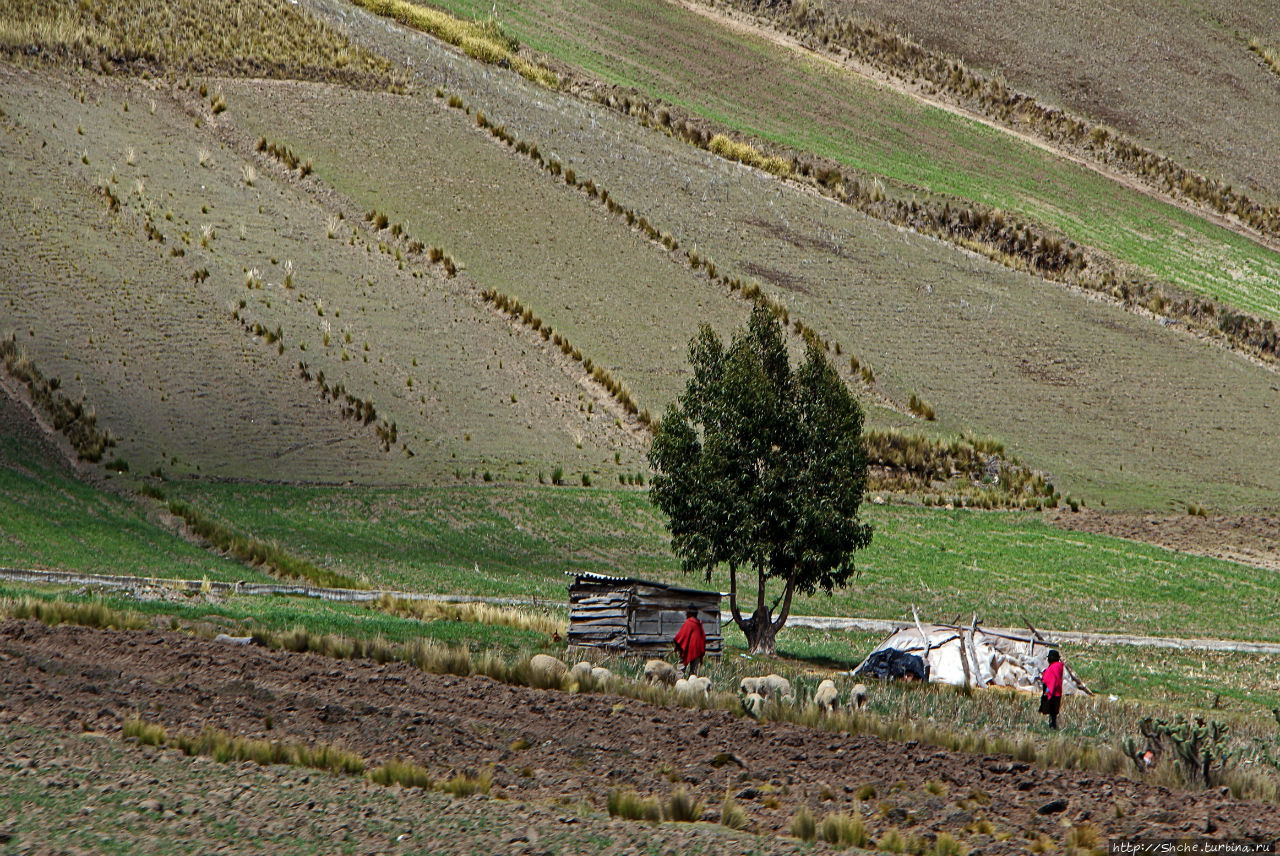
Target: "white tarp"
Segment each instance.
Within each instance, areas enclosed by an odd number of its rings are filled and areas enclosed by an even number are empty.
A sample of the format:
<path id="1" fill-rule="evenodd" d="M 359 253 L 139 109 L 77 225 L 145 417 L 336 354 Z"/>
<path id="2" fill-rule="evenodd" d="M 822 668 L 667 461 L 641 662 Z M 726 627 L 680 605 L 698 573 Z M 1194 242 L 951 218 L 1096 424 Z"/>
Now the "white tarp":
<path id="1" fill-rule="evenodd" d="M 1027 692 L 1040 692 L 1037 680 L 1048 664 L 1047 655 L 1051 646 L 1043 641 L 986 631 L 980 625 L 973 629 L 956 626 L 921 624 L 924 634 L 916 627 L 903 628 L 882 642 L 875 650 L 893 649 L 915 655 L 927 660 L 929 681 L 961 686 L 966 684 L 966 665 L 968 669 L 968 685 L 976 687 L 996 686 L 1012 688 Z M 1087 693 L 1069 669 L 1064 673 L 1063 691 L 1066 695 Z"/>

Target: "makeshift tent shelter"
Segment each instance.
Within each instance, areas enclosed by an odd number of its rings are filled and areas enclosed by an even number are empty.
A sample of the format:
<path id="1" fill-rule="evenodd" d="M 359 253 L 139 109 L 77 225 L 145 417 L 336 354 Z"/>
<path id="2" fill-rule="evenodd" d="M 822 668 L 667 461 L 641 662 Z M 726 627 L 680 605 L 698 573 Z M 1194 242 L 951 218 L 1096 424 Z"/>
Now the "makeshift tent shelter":
<path id="1" fill-rule="evenodd" d="M 568 639 L 569 647 L 599 648 L 614 653 L 663 657 L 673 652 L 673 639 L 686 618 L 686 610 L 691 607 L 696 609 L 706 635 L 706 657 L 720 660 L 723 644 L 720 622 L 720 593 L 686 588 L 642 580 L 582 572 L 568 574 L 575 578 L 569 588 L 570 609 Z"/>
<path id="2" fill-rule="evenodd" d="M 919 624 L 898 630 L 885 639 L 854 672 L 853 676 L 890 678 L 907 677 L 960 686 L 986 687 L 993 686 L 1006 687 L 1028 692 L 1038 692 L 1037 679 L 1048 665 L 1047 653 L 1053 646 L 1032 629 L 1025 635 L 1018 635 L 1011 631 L 983 629 L 975 619 L 970 627 L 941 624 Z M 1064 694 L 1092 694 L 1068 667 L 1064 675 Z"/>

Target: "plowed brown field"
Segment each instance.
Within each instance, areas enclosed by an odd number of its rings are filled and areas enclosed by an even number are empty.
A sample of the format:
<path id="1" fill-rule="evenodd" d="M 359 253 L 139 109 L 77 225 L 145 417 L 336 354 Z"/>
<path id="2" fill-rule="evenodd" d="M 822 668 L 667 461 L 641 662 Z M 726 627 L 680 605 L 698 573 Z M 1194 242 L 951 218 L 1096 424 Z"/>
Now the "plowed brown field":
<path id="1" fill-rule="evenodd" d="M 817 730 L 786 723 L 756 723 L 720 710 L 670 709 L 607 695 L 578 695 L 505 685 L 486 678 L 431 675 L 406 665 L 337 660 L 222 644 L 157 630 L 125 633 L 12 621 L 0 625 L 0 722 L 118 734 L 122 720 L 131 713 L 191 732 L 210 725 L 242 735 L 283 740 L 338 743 L 377 763 L 402 755 L 441 775 L 457 770 L 492 767 L 495 796 L 543 803 L 565 799 L 602 807 L 608 790 L 621 787 L 664 797 L 681 783 L 705 802 L 711 819 L 727 789 L 736 794 L 758 830 L 786 833 L 793 813 L 804 803 L 820 818 L 824 812 L 862 810 L 873 836 L 893 827 L 926 837 L 946 830 L 984 853 L 1022 852 L 1040 833 L 1062 843 L 1071 828 L 1092 824 L 1103 838 L 1143 835 L 1240 837 L 1269 840 L 1280 827 L 1280 807 L 1239 801 L 1219 791 L 1177 792 L 1120 777 L 1032 767 L 1007 757 L 973 755 Z M 875 787 L 876 797 L 857 807 L 853 794 L 864 785 Z M 712 760 L 729 751 L 741 762 L 715 766 Z M 530 744 L 524 751 L 512 746 L 518 738 Z"/>

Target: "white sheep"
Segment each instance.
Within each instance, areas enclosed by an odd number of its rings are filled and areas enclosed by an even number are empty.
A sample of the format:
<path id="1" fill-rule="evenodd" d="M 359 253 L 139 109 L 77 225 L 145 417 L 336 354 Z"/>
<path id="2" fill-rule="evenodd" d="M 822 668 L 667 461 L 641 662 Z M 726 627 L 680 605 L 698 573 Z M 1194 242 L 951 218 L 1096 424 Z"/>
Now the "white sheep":
<path id="1" fill-rule="evenodd" d="M 613 677 L 613 673 L 608 668 L 601 666 L 596 666 L 591 671 L 591 679 L 598 685 L 603 685 Z"/>
<path id="2" fill-rule="evenodd" d="M 651 683 L 664 685 L 670 687 L 675 685 L 678 676 L 676 670 L 672 664 L 664 660 L 658 659 L 652 659 L 646 662 L 643 673 L 646 680 Z"/>
<path id="3" fill-rule="evenodd" d="M 868 701 L 869 695 L 867 687 L 864 684 L 860 683 L 854 686 L 851 691 L 848 702 L 848 706 L 852 709 L 861 709 L 865 707 Z"/>
<path id="4" fill-rule="evenodd" d="M 543 654 L 535 654 L 529 661 L 530 671 L 534 674 L 541 675 L 553 679 L 561 677 L 568 672 L 568 666 L 562 661 L 552 656 Z"/>
<path id="5" fill-rule="evenodd" d="M 740 691 L 744 694 L 757 693 L 766 698 L 775 696 L 788 700 L 792 700 L 792 686 L 790 681 L 776 674 L 771 674 L 763 677 L 745 677 L 740 682 Z"/>
<path id="6" fill-rule="evenodd" d="M 772 695 L 777 696 L 785 700 L 793 697 L 792 686 L 790 681 L 776 674 L 770 674 L 763 679 L 767 691 L 761 695 Z"/>
<path id="7" fill-rule="evenodd" d="M 581 683 L 590 677 L 593 669 L 592 663 L 586 661 L 582 661 L 575 664 L 569 671 L 571 678 L 577 682 Z"/>
<path id="8" fill-rule="evenodd" d="M 708 697 L 711 684 L 710 678 L 695 676 L 678 679 L 675 684 L 675 691 L 679 697 L 692 699 Z"/>
<path id="9" fill-rule="evenodd" d="M 821 682 L 815 692 L 814 701 L 821 710 L 826 713 L 830 713 L 834 711 L 838 703 L 838 692 L 834 681 L 827 679 Z"/>
<path id="10" fill-rule="evenodd" d="M 765 704 L 765 698 L 758 693 L 752 692 L 746 695 L 743 701 L 744 708 L 749 715 L 756 719 L 760 719 L 762 715 Z"/>

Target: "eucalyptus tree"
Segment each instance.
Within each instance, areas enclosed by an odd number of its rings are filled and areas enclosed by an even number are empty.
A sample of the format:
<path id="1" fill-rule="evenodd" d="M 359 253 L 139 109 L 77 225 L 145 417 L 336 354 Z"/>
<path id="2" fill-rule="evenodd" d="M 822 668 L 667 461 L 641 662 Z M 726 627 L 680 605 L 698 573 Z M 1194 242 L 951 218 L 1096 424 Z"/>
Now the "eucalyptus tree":
<path id="1" fill-rule="evenodd" d="M 743 631 L 752 653 L 774 653 L 776 634 L 787 622 L 794 595 L 841 589 L 857 574 L 854 553 L 870 544 L 872 528 L 858 518 L 866 484 L 867 460 L 862 441 L 863 409 L 818 345 L 811 343 L 799 365 L 792 368 L 780 324 L 766 308 L 755 309 L 745 330 L 738 330 L 727 347 L 708 325 L 703 325 L 688 346 L 692 374 L 684 390 L 659 423 L 648 457 L 656 473 L 651 484 L 651 499 L 666 514 L 673 545 L 686 573 L 703 573 L 708 581 L 717 567 L 728 567 L 731 616 Z M 739 606 L 740 578 L 747 585 L 754 581 L 755 608 L 745 619 Z"/>

